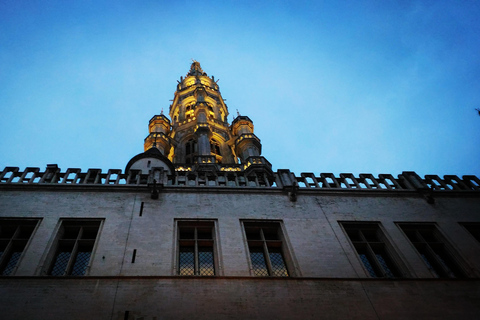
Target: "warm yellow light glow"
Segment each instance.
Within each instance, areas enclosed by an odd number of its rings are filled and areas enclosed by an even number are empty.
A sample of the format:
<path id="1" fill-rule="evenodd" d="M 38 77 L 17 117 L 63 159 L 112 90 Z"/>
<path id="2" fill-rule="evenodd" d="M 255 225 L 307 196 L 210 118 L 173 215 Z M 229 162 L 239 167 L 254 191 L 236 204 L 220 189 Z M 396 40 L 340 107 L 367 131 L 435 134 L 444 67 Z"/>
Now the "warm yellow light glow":
<path id="1" fill-rule="evenodd" d="M 241 171 L 241 168 L 235 167 L 223 167 L 219 170 L 222 171 L 232 172 L 235 171 Z"/>

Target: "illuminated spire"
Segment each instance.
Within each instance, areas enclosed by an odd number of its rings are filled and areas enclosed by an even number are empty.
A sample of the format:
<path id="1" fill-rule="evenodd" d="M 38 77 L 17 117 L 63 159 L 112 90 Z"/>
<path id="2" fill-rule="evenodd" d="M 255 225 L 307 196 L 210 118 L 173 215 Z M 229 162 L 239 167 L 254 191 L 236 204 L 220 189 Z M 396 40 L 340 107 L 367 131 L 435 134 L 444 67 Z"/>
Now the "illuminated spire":
<path id="1" fill-rule="evenodd" d="M 237 108 L 237 116 L 230 125 L 227 120 L 229 113 L 216 81 L 204 72 L 198 61 L 193 60 L 190 69 L 185 78 L 180 77 L 167 115 L 161 110 L 160 114 L 152 117 L 149 122 L 149 134 L 144 141 L 144 152 L 133 158 L 126 167 L 127 171 L 131 169 L 140 170 L 145 174 L 158 167 L 162 167 L 170 173 L 175 172 L 175 166 L 193 171 L 233 171 L 260 172 L 262 176 L 267 175 L 267 179 L 272 183 L 273 177 L 270 163 L 261 154 L 261 145 L 260 140 L 254 133 L 253 121 L 248 116 L 242 116 Z"/>
<path id="2" fill-rule="evenodd" d="M 189 73 L 188 72 L 187 76 L 207 76 L 207 75 L 202 69 L 199 62 L 195 60 L 192 59 L 193 63 L 191 65 Z"/>

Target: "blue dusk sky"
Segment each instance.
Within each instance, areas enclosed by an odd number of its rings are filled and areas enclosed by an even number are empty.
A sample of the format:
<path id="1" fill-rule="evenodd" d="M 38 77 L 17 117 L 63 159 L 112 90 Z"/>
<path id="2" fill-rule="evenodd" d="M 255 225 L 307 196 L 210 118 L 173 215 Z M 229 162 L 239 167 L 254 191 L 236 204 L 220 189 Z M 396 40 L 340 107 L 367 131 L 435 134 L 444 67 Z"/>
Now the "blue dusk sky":
<path id="1" fill-rule="evenodd" d="M 288 168 L 298 175 L 302 172 L 365 173 L 398 175 L 403 171 L 416 171 L 419 175 L 431 174 L 480 175 L 480 117 L 475 109 L 480 107 L 480 1 L 407 1 L 85 1 L 40 1 L 0 0 L 0 168 L 7 166 L 45 168 L 46 164 L 56 163 L 62 168 L 101 168 L 104 172 L 111 168 L 124 169 L 128 161 L 143 150 L 143 140 L 148 135 L 148 119 L 164 110 L 167 114 L 179 78 L 188 72 L 193 57 L 209 76 L 214 75 L 229 109 L 229 123 L 238 112 L 253 119 L 256 134 L 263 143 L 262 154 L 272 163 L 274 170 Z"/>

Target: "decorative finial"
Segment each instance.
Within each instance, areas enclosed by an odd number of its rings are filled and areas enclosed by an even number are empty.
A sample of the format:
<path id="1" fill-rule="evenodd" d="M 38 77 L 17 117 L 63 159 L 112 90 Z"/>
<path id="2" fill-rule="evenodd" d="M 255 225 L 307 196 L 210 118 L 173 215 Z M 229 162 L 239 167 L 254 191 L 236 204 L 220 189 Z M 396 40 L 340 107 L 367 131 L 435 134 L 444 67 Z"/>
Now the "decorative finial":
<path id="1" fill-rule="evenodd" d="M 237 113 L 237 116 L 240 116 L 240 114 L 238 110 L 239 109 L 236 109 Z"/>
<path id="2" fill-rule="evenodd" d="M 161 115 L 163 115 L 163 107 L 161 110 Z"/>
<path id="3" fill-rule="evenodd" d="M 190 70 L 187 76 L 195 76 L 199 75 L 202 76 L 202 75 L 206 76 L 206 73 L 204 73 L 201 67 L 199 62 L 194 59 L 191 59 L 193 63 L 192 64 L 190 68 Z"/>

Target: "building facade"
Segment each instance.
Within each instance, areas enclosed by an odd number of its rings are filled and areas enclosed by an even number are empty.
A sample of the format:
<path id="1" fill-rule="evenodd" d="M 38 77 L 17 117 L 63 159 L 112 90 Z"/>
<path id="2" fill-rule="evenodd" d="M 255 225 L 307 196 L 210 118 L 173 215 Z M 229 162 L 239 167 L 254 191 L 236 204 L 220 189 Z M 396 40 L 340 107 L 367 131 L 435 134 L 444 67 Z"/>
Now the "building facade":
<path id="1" fill-rule="evenodd" d="M 62 170 L 55 165 L 48 165 L 46 169 L 6 167 L 0 174 L 0 291 L 2 295 L 0 310 L 3 319 L 283 319 L 306 318 L 399 319 L 410 318 L 477 319 L 480 315 L 480 180 L 474 176 L 419 176 L 413 172 L 404 172 L 396 177 L 386 174 L 376 177 L 372 175 L 293 173 L 287 169 L 272 171 L 272 166 L 261 154 L 261 144 L 249 117 L 239 115 L 230 125 L 227 121 L 228 111 L 214 78 L 208 76 L 195 61 L 185 78 L 180 77 L 168 117 L 162 114 L 154 116 L 149 123 L 149 133 L 144 142 L 144 152 L 132 158 L 124 170 L 72 169 Z"/>

